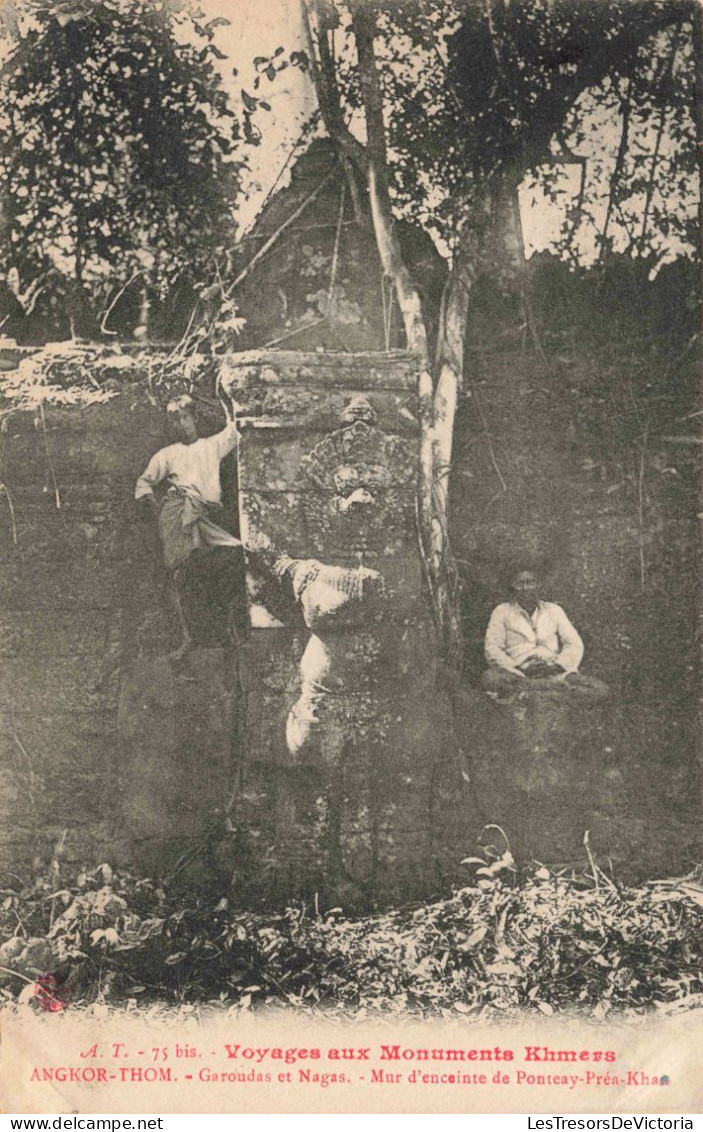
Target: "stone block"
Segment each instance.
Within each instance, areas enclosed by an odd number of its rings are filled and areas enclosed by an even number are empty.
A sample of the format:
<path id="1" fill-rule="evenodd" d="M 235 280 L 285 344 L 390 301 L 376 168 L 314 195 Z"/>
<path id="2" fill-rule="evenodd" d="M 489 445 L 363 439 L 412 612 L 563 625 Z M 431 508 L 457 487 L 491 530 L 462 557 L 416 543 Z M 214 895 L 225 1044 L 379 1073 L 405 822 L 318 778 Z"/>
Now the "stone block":
<path id="1" fill-rule="evenodd" d="M 87 656 L 95 660 L 103 655 L 107 645 L 109 615 L 107 610 L 85 610 L 78 616 L 54 608 L 44 609 L 31 608 L 0 613 L 0 657 L 30 657 Z"/>
<path id="2" fill-rule="evenodd" d="M 244 542 L 255 544 L 257 535 L 262 533 L 275 542 L 282 552 L 286 551 L 293 556 L 304 556 L 308 543 L 305 527 L 299 504 L 299 495 L 294 492 L 264 492 L 241 490 L 240 495 L 240 522 L 241 536 Z"/>
<path id="3" fill-rule="evenodd" d="M 225 356 L 220 372 L 220 384 L 223 391 L 237 400 L 237 391 L 267 386 L 312 384 L 322 389 L 343 385 L 347 385 L 355 390 L 415 390 L 417 379 L 417 360 L 408 354 L 397 350 L 384 353 L 357 354 L 322 352 L 308 353 L 280 350 L 253 350 Z"/>
<path id="4" fill-rule="evenodd" d="M 239 389 L 237 403 L 240 407 L 243 427 L 264 426 L 266 421 L 278 421 L 281 426 L 288 424 L 297 428 L 314 428 L 328 431 L 336 426 L 345 407 L 358 392 L 358 388 L 346 386 L 323 388 L 312 383 L 306 384 L 262 385 Z M 388 390 L 374 390 L 368 398 L 376 411 L 380 425 L 387 431 L 410 435 L 416 434 L 419 430 L 417 401 L 415 395 L 405 391 L 399 393 Z"/>
<path id="5" fill-rule="evenodd" d="M 256 404 L 268 413 L 265 422 L 243 427 L 239 450 L 242 528 L 246 541 L 263 535 L 265 563 L 289 578 L 308 630 L 297 681 L 290 672 L 291 653 L 272 662 L 270 679 L 261 663 L 262 636 L 247 668 L 246 742 L 235 809 L 240 854 L 236 867 L 239 891 L 248 899 L 258 884 L 273 898 L 292 882 L 297 892 L 321 892 L 350 906 L 402 899 L 436 890 L 442 876 L 456 875 L 470 824 L 450 710 L 435 686 L 436 651 L 416 532 L 416 495 L 419 453 L 417 431 L 399 426 L 412 370 L 406 357 L 276 356 L 262 353 L 229 360 L 221 385 L 238 404 Z"/>
<path id="6" fill-rule="evenodd" d="M 0 449 L 4 477 L 11 484 L 21 486 L 36 483 L 38 472 L 50 480 L 54 477 L 59 484 L 74 482 L 88 484 L 103 477 L 119 477 L 133 468 L 135 477 L 155 450 L 165 442 L 163 420 L 141 393 L 121 394 L 107 403 L 79 408 L 47 405 L 43 422 L 27 411 L 13 417 Z"/>
<path id="7" fill-rule="evenodd" d="M 244 692 L 283 692 L 296 688 L 299 683 L 299 665 L 309 632 L 288 628 L 252 629 L 249 641 L 242 647 L 240 662 L 240 679 Z"/>
<path id="8" fill-rule="evenodd" d="M 218 822 L 222 823 L 232 785 L 233 743 L 237 733 L 235 695 L 236 682 L 225 650 L 202 650 L 190 653 L 185 667 L 176 671 L 166 657 L 144 657 L 133 662 L 122 676 L 118 722 L 123 754 L 122 776 L 123 833 L 134 845 L 144 839 L 199 836 Z"/>
<path id="9" fill-rule="evenodd" d="M 241 487 L 250 490 L 311 492 L 311 484 L 306 470 L 310 456 L 330 435 L 330 430 L 304 428 L 296 429 L 249 426 L 245 424 L 242 429 L 239 462 Z M 417 477 L 417 465 L 419 458 L 419 443 L 416 436 L 397 437 L 392 450 L 393 484 L 398 485 L 411 485 L 414 490 Z M 360 454 L 339 452 L 339 462 L 352 463 Z M 335 426 L 340 422 L 338 417 Z"/>
<path id="10" fill-rule="evenodd" d="M 32 705 L 37 712 L 103 712 L 115 706 L 115 691 L 109 684 L 99 683 L 101 656 L 96 654 L 43 657 L 36 655 L 7 658 L 0 668 L 0 702 L 10 709 L 14 705 Z"/>

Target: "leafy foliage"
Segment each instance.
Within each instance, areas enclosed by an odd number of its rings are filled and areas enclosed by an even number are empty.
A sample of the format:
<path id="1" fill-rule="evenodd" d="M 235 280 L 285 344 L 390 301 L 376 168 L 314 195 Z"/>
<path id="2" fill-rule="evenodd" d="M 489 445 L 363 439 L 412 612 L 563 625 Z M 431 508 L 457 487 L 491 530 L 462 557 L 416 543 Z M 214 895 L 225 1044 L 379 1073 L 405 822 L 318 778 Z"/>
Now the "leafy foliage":
<path id="1" fill-rule="evenodd" d="M 233 157 L 240 130 L 213 63 L 212 25 L 203 26 L 180 4 L 156 4 L 142 0 L 100 0 L 96 3 L 35 4 L 29 7 L 3 75 L 3 109 L 0 119 L 1 166 L 6 187 L 3 239 L 6 255 L 23 279 L 47 271 L 75 285 L 88 290 L 93 301 L 134 277 L 164 292 L 180 277 L 196 280 L 219 247 L 234 234 L 230 210 L 237 187 L 239 164 Z"/>
<path id="2" fill-rule="evenodd" d="M 153 396 L 166 400 L 175 395 L 193 392 L 196 386 L 209 387 L 214 382 L 213 361 L 207 354 L 174 349 L 170 352 L 139 349 L 126 352 L 117 344 L 101 345 L 68 341 L 52 343 L 23 358 L 16 370 L 3 374 L 1 390 L 3 405 L 2 417 L 20 411 L 38 411 L 46 404 L 87 406 L 106 402 L 131 383 L 146 382 Z"/>
<path id="3" fill-rule="evenodd" d="M 86 405 L 106 402 L 114 396 L 116 385 L 138 372 L 140 365 L 134 356 L 125 354 L 117 347 L 88 347 L 81 344 L 61 342 L 49 344 L 43 349 L 22 359 L 17 369 L 2 376 L 2 399 L 11 407 L 6 411 L 37 410 L 45 403 Z"/>
<path id="4" fill-rule="evenodd" d="M 237 910 L 227 898 L 198 898 L 185 905 L 174 889 L 126 874 L 115 874 L 107 864 L 68 881 L 59 877 L 58 868 L 21 891 L 6 891 L 0 921 L 5 941 L 0 950 L 5 999 L 32 998 L 31 984 L 48 964 L 59 998 L 85 1004 L 105 997 L 111 1002 L 217 1002 L 247 1008 L 273 1004 L 361 1016 L 371 1013 L 498 1017 L 535 1009 L 546 1015 L 576 1007 L 599 1020 L 615 1009 L 635 1017 L 654 1007 L 670 1011 L 700 1002 L 703 990 L 700 920 L 703 890 L 694 876 L 621 890 L 605 877 L 595 888 L 540 866 L 519 879 L 509 852 L 490 862 L 474 859 L 475 881 L 447 900 L 351 921 L 339 909 L 313 916 L 303 906 L 265 915 Z"/>
<path id="5" fill-rule="evenodd" d="M 694 254 L 695 176 L 694 76 L 691 4 L 650 0 L 639 4 L 631 0 L 545 0 L 507 5 L 496 0 L 408 0 L 402 4 L 378 2 L 376 53 L 386 102 L 387 142 L 395 207 L 406 216 L 431 227 L 451 249 L 468 211 L 472 228 L 501 221 L 485 202 L 486 193 L 512 193 L 529 173 L 532 191 L 564 209 L 565 221 L 559 248 L 566 259 L 575 257 L 579 234 L 591 260 L 595 243 L 646 254 L 672 240 L 677 254 Z M 358 68 L 346 5 L 312 2 L 320 38 L 336 28 L 335 74 L 348 120 L 356 122 L 361 104 Z M 624 150 L 619 156 L 618 120 L 625 102 L 630 115 Z"/>

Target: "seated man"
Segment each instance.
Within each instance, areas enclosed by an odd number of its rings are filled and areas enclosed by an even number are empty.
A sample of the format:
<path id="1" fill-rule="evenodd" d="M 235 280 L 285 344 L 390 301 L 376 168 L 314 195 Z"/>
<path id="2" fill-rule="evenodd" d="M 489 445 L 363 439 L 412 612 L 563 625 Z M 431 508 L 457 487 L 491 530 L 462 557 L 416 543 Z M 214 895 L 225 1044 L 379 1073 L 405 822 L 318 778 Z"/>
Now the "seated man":
<path id="1" fill-rule="evenodd" d="M 491 615 L 485 637 L 485 655 L 489 666 L 480 683 L 484 689 L 502 699 L 526 690 L 573 690 L 597 699 L 608 695 L 608 687 L 601 681 L 578 673 L 584 650 L 583 642 L 562 608 L 558 604 L 541 600 L 538 596 L 538 584 L 535 574 L 528 570 L 521 570 L 512 579 L 513 600 L 497 605 Z"/>

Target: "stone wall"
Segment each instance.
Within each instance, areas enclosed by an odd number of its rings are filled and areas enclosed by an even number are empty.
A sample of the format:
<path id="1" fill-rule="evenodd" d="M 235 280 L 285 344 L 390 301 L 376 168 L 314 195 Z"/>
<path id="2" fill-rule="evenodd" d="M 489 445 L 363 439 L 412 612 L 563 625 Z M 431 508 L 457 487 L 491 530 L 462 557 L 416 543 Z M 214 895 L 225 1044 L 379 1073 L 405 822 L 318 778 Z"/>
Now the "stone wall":
<path id="1" fill-rule="evenodd" d="M 357 355 L 269 351 L 224 357 L 220 382 L 242 419 L 239 464 L 241 533 L 253 546 L 249 592 L 253 621 L 249 642 L 239 651 L 205 639 L 179 668 L 167 659 L 178 638 L 154 524 L 141 522 L 132 501 L 134 479 L 152 453 L 167 442 L 163 413 L 146 394 L 146 373 L 101 405 L 45 408 L 6 416 L 0 440 L 0 604 L 0 744 L 1 866 L 27 877 L 36 855 L 96 863 L 101 856 L 229 884 L 248 904 L 314 896 L 352 908 L 439 892 L 465 876 L 458 862 L 473 852 L 484 821 L 501 824 L 520 856 L 579 863 L 586 828 L 595 851 L 642 875 L 670 872 L 695 859 L 695 721 L 690 709 L 656 702 L 654 675 L 634 681 L 642 600 L 639 594 L 637 532 L 624 488 L 594 480 L 587 444 L 528 358 L 487 373 L 482 411 L 458 437 L 454 490 L 454 547 L 469 569 L 465 626 L 479 664 L 468 667 L 456 722 L 436 671 L 434 638 L 417 550 L 414 505 L 418 437 L 413 361 L 403 353 Z M 514 552 L 540 554 L 545 546 L 554 559 L 551 597 L 562 602 L 587 640 L 586 668 L 613 684 L 614 701 L 577 719 L 523 705 L 504 713 L 470 686 L 480 671 L 480 646 L 490 606 L 501 598 L 498 570 Z M 689 618 L 688 606 L 668 604 L 653 625 L 660 659 L 675 674 L 667 628 Z M 493 451 L 510 490 L 498 493 L 486 435 L 493 431 Z M 236 471 L 224 468 L 232 524 L 236 523 Z M 682 461 L 665 482 L 680 491 L 688 472 Z M 682 524 L 673 508 L 666 516 L 671 547 Z M 217 407 L 199 422 L 212 432 L 221 423 Z M 494 426 L 497 413 L 514 424 L 504 435 Z M 686 672 L 671 684 L 681 695 Z"/>
<path id="2" fill-rule="evenodd" d="M 232 744 L 232 680 L 221 650 L 198 650 L 191 670 L 173 673 L 166 658 L 178 639 L 155 529 L 141 519 L 133 501 L 134 480 L 154 451 L 167 442 L 163 413 L 146 394 L 146 374 L 102 405 L 44 406 L 43 413 L 15 412 L 6 417 L 2 435 L 0 480 L 10 493 L 0 492 L 0 784 L 3 812 L 0 863 L 23 872 L 37 855 L 47 860 L 59 845 L 60 856 L 95 864 L 104 856 L 124 857 L 155 838 L 187 836 L 206 826 L 227 785 Z M 201 774 L 204 763 L 212 769 L 212 777 Z M 206 415 L 204 429 L 218 423 Z"/>
<path id="3" fill-rule="evenodd" d="M 327 712 L 326 739 L 310 758 L 292 759 L 285 741 L 291 706 L 301 698 L 300 660 L 312 635 L 309 612 L 288 575 L 272 569 L 269 555 L 252 555 L 251 603 L 271 611 L 276 629 L 253 628 L 243 652 L 205 640 L 178 666 L 168 657 L 178 638 L 154 523 L 142 521 L 132 499 L 135 477 L 155 450 L 168 442 L 163 413 L 144 392 L 148 382 L 131 382 L 105 404 L 44 408 L 43 415 L 13 413 L 3 436 L 2 479 L 11 493 L 18 541 L 14 545 L 10 509 L 5 507 L 0 591 L 3 599 L 2 783 L 8 818 L 2 852 L 5 864 L 26 869 L 36 854 L 92 862 L 103 856 L 151 871 L 188 873 L 203 881 L 233 882 L 244 901 L 270 901 L 314 893 L 352 905 L 442 890 L 464 852 L 468 799 L 449 813 L 448 798 L 460 799 L 464 788 L 447 700 L 435 687 L 433 634 L 416 547 L 415 502 L 418 433 L 413 362 L 407 355 L 276 354 L 234 355 L 222 361 L 222 383 L 235 395 L 243 419 L 238 468 L 242 535 L 254 543 L 267 532 L 282 554 L 361 574 L 365 600 L 327 645 L 343 652 L 353 686 L 320 709 Z M 362 550 L 348 542 L 318 489 L 300 492 L 299 470 L 314 451 L 322 460 L 349 404 L 361 395 L 374 420 L 356 422 L 348 463 L 364 456 L 385 504 L 376 510 Z M 329 800 L 330 766 L 344 748 L 348 751 L 338 768 Z M 216 413 L 200 422 L 211 432 L 219 424 Z"/>
<path id="4" fill-rule="evenodd" d="M 668 443 L 667 434 L 687 430 L 665 426 L 670 419 L 688 416 L 687 379 L 652 356 L 622 357 L 616 367 L 606 352 L 553 358 L 549 366 L 530 353 L 497 353 L 472 356 L 456 431 L 455 460 L 451 484 L 453 548 L 462 570 L 466 710 L 463 725 L 470 747 L 477 802 L 487 816 L 509 829 L 511 841 L 523 854 L 554 860 L 584 860 L 583 837 L 587 829 L 599 860 L 613 860 L 617 875 L 642 877 L 688 870 L 700 856 L 700 718 L 696 707 L 700 689 L 699 592 L 700 562 L 700 445 Z M 484 668 L 483 639 L 491 608 L 506 599 L 509 571 L 519 565 L 539 569 L 544 597 L 561 604 L 585 640 L 583 672 L 609 682 L 612 698 L 596 710 L 581 711 L 574 720 L 535 719 L 531 708 L 522 720 L 503 715 L 472 691 Z"/>
<path id="5" fill-rule="evenodd" d="M 150 549 L 134 542 L 129 505 L 134 470 L 160 442 L 161 425 L 157 414 L 137 391 L 131 390 L 105 404 L 82 408 L 46 406 L 42 415 L 25 412 L 7 416 L 2 437 L 2 480 L 11 496 L 17 532 L 14 544 L 8 495 L 0 499 L 1 550 L 0 597 L 2 611 L 0 688 L 2 784 L 7 805 L 3 831 L 3 857 L 16 865 L 38 853 L 45 856 L 63 836 L 62 851 L 74 856 L 94 852 L 93 840 L 108 842 L 115 771 L 119 762 L 116 733 L 118 682 L 122 653 L 138 591 L 154 590 L 154 573 Z"/>

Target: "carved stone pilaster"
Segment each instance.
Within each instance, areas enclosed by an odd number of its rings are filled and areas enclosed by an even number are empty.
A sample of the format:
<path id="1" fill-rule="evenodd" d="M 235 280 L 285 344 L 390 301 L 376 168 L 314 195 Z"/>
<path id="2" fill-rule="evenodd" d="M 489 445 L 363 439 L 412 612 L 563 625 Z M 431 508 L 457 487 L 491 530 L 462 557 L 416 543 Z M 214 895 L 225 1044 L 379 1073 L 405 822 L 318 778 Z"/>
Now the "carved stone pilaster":
<path id="1" fill-rule="evenodd" d="M 250 553 L 253 625 L 267 623 L 261 606 L 269 606 L 271 628 L 254 628 L 246 662 L 246 745 L 242 758 L 232 860 L 242 889 L 286 896 L 314 891 L 350 905 L 402 899 L 440 890 L 465 852 L 470 810 L 454 737 L 450 703 L 437 687 L 434 631 L 422 574 L 415 520 L 420 445 L 414 398 L 415 366 L 407 355 L 304 355 L 270 353 L 229 357 L 221 375 L 221 392 L 232 400 L 242 424 L 239 456 L 241 531 Z"/>

